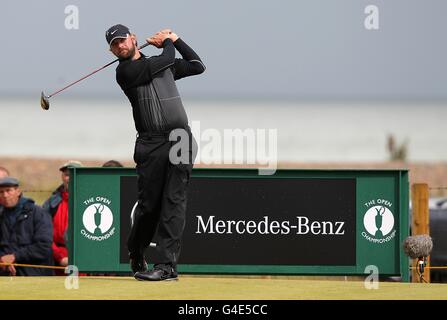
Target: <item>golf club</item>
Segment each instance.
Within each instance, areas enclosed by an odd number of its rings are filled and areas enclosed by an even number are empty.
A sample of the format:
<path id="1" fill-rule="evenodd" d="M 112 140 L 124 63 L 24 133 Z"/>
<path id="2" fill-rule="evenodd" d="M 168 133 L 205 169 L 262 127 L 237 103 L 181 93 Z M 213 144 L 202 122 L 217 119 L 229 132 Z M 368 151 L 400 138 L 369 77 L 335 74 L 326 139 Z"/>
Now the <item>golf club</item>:
<path id="1" fill-rule="evenodd" d="M 41 95 L 40 104 L 42 108 L 42 109 L 47 110 L 49 109 L 50 105 L 49 99 L 55 95 L 61 92 L 79 82 L 102 70 L 111 65 L 119 60 L 120 59 L 115 59 L 115 60 L 105 65 L 100 68 L 95 70 L 87 75 L 64 87 L 49 95 L 45 95 L 45 94 L 42 90 Z M 144 48 L 150 44 L 146 43 L 144 44 L 137 49 L 140 50 Z"/>

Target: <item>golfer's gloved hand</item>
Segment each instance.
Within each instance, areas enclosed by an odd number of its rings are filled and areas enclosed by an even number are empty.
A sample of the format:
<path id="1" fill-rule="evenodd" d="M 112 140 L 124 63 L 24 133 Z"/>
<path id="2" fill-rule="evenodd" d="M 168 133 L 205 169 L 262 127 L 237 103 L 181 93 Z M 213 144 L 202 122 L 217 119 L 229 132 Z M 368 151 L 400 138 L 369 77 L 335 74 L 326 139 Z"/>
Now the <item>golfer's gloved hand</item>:
<path id="1" fill-rule="evenodd" d="M 168 34 L 170 39 L 174 42 L 179 38 L 177 34 L 172 31 L 172 29 L 162 29 L 162 30 L 158 32 L 164 34 Z"/>
<path id="2" fill-rule="evenodd" d="M 166 34 L 168 34 L 170 39 L 174 42 L 178 39 L 178 35 L 175 33 L 170 29 L 164 29 L 160 31 L 159 32 L 159 33 Z"/>
<path id="3" fill-rule="evenodd" d="M 163 41 L 168 38 L 171 38 L 172 34 L 173 34 L 171 29 L 162 29 L 149 38 L 146 39 L 146 40 L 149 44 L 153 45 L 158 48 L 161 48 L 162 46 Z M 178 38 L 175 34 L 176 38 Z"/>

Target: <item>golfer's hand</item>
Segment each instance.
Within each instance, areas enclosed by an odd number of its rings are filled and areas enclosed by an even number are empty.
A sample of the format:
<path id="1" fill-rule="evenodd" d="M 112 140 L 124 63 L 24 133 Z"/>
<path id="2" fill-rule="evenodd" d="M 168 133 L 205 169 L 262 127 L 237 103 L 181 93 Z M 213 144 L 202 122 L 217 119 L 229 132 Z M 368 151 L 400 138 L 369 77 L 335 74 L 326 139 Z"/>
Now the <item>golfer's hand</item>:
<path id="1" fill-rule="evenodd" d="M 169 35 L 170 39 L 174 42 L 179 38 L 177 34 L 173 32 L 172 31 Z"/>
<path id="2" fill-rule="evenodd" d="M 158 48 L 161 48 L 162 46 L 163 41 L 168 38 L 170 38 L 170 29 L 164 29 L 160 31 L 159 31 L 149 38 L 146 39 L 146 40 L 149 44 L 153 45 Z"/>
<path id="3" fill-rule="evenodd" d="M 161 48 L 162 46 L 163 41 L 169 36 L 161 34 L 157 34 L 152 36 L 151 37 L 146 39 L 147 42 L 152 45 L 158 48 Z"/>
<path id="4" fill-rule="evenodd" d="M 164 30 L 160 30 L 159 33 L 168 34 L 170 39 L 174 42 L 179 38 L 177 34 L 172 31 L 171 29 L 162 29 Z"/>

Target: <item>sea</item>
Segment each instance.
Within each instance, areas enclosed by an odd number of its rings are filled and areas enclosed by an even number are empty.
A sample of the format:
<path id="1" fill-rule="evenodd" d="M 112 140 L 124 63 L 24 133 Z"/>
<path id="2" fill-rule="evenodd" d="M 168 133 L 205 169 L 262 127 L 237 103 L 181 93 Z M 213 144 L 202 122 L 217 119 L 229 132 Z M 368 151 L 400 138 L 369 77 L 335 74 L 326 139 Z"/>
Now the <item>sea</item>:
<path id="1" fill-rule="evenodd" d="M 247 138 L 255 139 L 257 146 L 264 144 L 267 150 L 274 152 L 278 161 L 295 162 L 344 162 L 385 161 L 389 159 L 388 138 L 392 136 L 397 147 L 405 144 L 407 161 L 447 161 L 447 102 L 431 101 L 378 101 L 316 101 L 257 99 L 235 99 L 227 98 L 203 99 L 185 98 L 183 102 L 196 139 L 202 151 L 206 153 L 201 160 L 210 161 L 206 156 L 213 154 L 215 161 L 237 151 L 226 147 L 226 135 L 246 133 L 247 146 L 254 141 Z M 132 160 L 136 134 L 130 105 L 125 98 L 51 97 L 50 109 L 46 111 L 40 107 L 40 93 L 34 97 L 14 97 L 0 98 L 0 157 L 17 157 Z"/>

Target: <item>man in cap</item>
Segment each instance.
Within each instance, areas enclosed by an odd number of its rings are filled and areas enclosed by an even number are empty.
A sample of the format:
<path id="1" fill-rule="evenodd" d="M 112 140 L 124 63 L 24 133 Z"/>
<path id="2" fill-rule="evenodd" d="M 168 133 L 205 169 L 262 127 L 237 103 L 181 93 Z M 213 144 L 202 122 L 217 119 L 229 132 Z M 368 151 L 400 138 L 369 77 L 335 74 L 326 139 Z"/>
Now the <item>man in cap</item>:
<path id="1" fill-rule="evenodd" d="M 116 69 L 116 80 L 131 103 L 135 125 L 138 133 L 135 148 L 134 157 L 138 179 L 138 202 L 127 244 L 129 252 L 130 264 L 136 279 L 153 281 L 177 279 L 177 265 L 185 222 L 186 202 L 186 192 L 195 157 L 196 150 L 186 114 L 175 81 L 182 78 L 202 73 L 206 69 L 200 58 L 185 42 L 169 29 L 162 30 L 146 40 L 150 44 L 163 49 L 161 55 L 148 57 L 138 50 L 136 36 L 125 26 L 118 24 L 106 30 L 106 39 L 113 54 L 119 58 L 119 64 Z M 155 267 L 148 272 L 144 254 L 145 250 L 152 241 L 156 242 L 156 252 L 152 258 Z M 177 143 L 181 143 L 185 148 L 179 151 L 182 161 L 173 160 L 169 150 Z M 171 141 L 169 134 L 181 130 L 184 134 L 179 141 Z M 181 54 L 182 59 L 175 59 L 175 49 Z"/>
<path id="2" fill-rule="evenodd" d="M 36 276 L 53 275 L 53 270 L 46 268 L 16 267 L 13 264 L 53 265 L 51 249 L 52 237 L 53 236 L 52 229 L 51 220 L 47 213 L 35 204 L 33 200 L 24 197 L 21 192 L 18 180 L 11 177 L 6 177 L 0 180 L 0 264 L 0 275 L 18 276 Z"/>
<path id="3" fill-rule="evenodd" d="M 69 167 L 82 167 L 82 162 L 71 160 L 63 164 L 60 168 L 62 184 L 56 189 L 43 205 L 44 210 L 48 212 L 52 218 L 53 224 L 53 241 L 52 245 L 53 257 L 55 264 L 59 266 L 68 266 L 68 251 L 66 245 L 66 235 L 68 224 L 68 201 L 69 195 L 68 191 L 69 177 Z M 56 274 L 63 275 L 63 272 L 56 271 Z"/>

